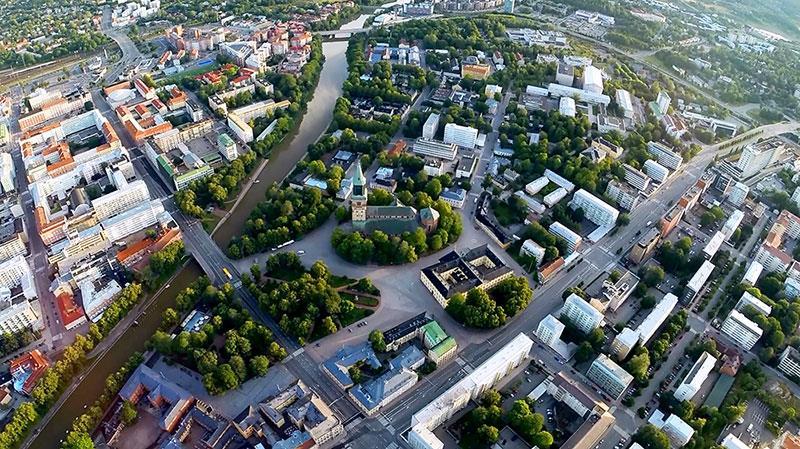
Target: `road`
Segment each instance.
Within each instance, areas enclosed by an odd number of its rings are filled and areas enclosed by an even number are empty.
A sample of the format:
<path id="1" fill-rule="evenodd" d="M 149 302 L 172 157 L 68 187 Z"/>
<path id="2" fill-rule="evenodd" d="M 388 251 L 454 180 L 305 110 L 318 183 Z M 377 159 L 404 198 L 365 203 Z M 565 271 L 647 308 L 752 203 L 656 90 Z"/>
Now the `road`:
<path id="1" fill-rule="evenodd" d="M 127 34 L 127 27 L 123 28 L 113 28 L 111 25 L 111 7 L 107 6 L 103 9 L 102 30 L 105 35 L 115 41 L 119 48 L 122 54 L 120 59 L 116 61 L 106 74 L 105 79 L 107 83 L 112 83 L 117 81 L 122 73 L 127 69 L 136 65 L 141 61 L 143 57 L 139 50 Z"/>

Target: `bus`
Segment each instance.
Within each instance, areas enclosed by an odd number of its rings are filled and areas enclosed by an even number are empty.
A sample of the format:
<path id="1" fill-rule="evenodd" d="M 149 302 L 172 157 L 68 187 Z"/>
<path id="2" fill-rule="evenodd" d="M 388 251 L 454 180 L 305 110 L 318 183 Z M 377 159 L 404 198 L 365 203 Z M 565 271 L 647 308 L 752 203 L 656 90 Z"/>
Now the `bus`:
<path id="1" fill-rule="evenodd" d="M 231 280 L 233 280 L 233 278 L 231 274 L 227 268 L 225 267 L 223 267 L 222 270 L 225 275 Z"/>

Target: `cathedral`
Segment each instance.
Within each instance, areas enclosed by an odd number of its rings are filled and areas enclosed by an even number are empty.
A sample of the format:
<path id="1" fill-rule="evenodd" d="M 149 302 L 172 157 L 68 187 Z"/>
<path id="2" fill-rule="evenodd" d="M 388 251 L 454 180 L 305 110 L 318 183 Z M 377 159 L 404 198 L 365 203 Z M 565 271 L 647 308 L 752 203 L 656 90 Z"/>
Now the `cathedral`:
<path id="1" fill-rule="evenodd" d="M 429 234 L 437 229 L 439 218 L 439 212 L 430 207 L 425 208 L 418 211 L 413 207 L 404 205 L 395 200 L 394 204 L 386 206 L 369 206 L 367 181 L 363 173 L 360 162 L 356 162 L 355 172 L 352 179 L 353 191 L 350 199 L 353 227 L 357 230 L 368 233 L 379 230 L 391 235 L 401 234 L 405 232 L 414 232 L 418 227 L 422 227 Z"/>

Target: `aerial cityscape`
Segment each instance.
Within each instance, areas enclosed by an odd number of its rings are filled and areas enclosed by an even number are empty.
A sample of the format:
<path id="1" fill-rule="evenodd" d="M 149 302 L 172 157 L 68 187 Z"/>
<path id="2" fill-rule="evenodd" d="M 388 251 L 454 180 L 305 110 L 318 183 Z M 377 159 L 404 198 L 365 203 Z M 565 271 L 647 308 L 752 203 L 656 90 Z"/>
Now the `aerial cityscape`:
<path id="1" fill-rule="evenodd" d="M 0 7 L 0 270 L 0 449 L 799 449 L 800 439 L 800 6 L 797 0 L 678 0 L 225 0 L 7 0 Z"/>

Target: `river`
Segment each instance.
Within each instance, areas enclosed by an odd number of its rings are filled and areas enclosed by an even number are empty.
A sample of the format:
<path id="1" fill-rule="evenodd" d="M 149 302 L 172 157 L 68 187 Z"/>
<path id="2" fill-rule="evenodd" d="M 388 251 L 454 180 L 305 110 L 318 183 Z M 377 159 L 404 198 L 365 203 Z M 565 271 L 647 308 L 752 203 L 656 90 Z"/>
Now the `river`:
<path id="1" fill-rule="evenodd" d="M 323 53 L 325 58 L 318 85 L 299 126 L 294 134 L 289 136 L 273 151 L 269 161 L 258 177 L 259 183 L 254 183 L 225 222 L 213 234 L 214 241 L 223 249 L 227 248 L 228 243 L 234 236 L 239 235 L 250 213 L 263 198 L 268 187 L 275 182 L 279 183 L 293 170 L 295 166 L 305 155 L 309 145 L 315 143 L 329 127 L 336 101 L 342 94 L 343 83 L 346 79 L 348 70 L 346 59 L 347 41 L 323 42 Z M 342 26 L 341 30 L 362 28 L 369 15 L 361 15 L 356 19 Z"/>
<path id="2" fill-rule="evenodd" d="M 341 95 L 343 83 L 347 76 L 346 48 L 347 42 L 323 42 L 323 51 L 325 58 L 318 85 L 296 132 L 288 137 L 273 153 L 271 159 L 259 176 L 260 183 L 253 185 L 228 219 L 217 231 L 214 236 L 216 242 L 224 247 L 233 236 L 238 234 L 250 212 L 263 197 L 269 184 L 283 180 L 305 154 L 308 146 L 316 141 L 329 126 L 336 100 Z M 172 281 L 147 307 L 146 314 L 138 318 L 139 326 L 129 328 L 115 344 L 94 363 L 90 367 L 78 385 L 29 446 L 30 449 L 53 449 L 60 445 L 55 441 L 62 439 L 70 429 L 74 420 L 99 397 L 103 390 L 106 378 L 121 367 L 134 352 L 144 350 L 145 341 L 159 328 L 162 312 L 168 307 L 174 306 L 176 295 L 204 273 L 195 262 L 181 271 Z M 369 15 L 362 15 L 356 19 L 342 26 L 342 30 L 361 28 Z"/>

